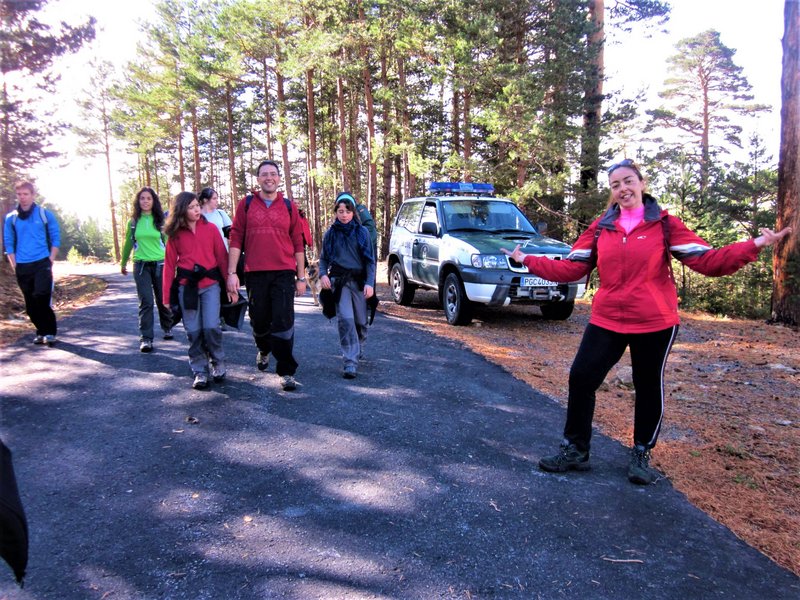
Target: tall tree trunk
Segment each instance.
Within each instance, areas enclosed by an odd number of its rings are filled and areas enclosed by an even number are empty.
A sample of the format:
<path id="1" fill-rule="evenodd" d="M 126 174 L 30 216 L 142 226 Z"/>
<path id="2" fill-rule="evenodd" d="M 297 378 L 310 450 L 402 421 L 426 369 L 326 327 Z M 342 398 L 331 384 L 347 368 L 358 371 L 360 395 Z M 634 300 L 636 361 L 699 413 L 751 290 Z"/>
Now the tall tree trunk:
<path id="1" fill-rule="evenodd" d="M 402 129 L 402 142 L 403 146 L 402 159 L 403 168 L 402 171 L 402 180 L 403 184 L 402 197 L 406 198 L 412 196 L 412 191 L 416 189 L 416 185 L 412 178 L 410 166 L 410 158 L 407 144 L 411 143 L 410 120 L 408 108 L 408 95 L 405 65 L 405 59 L 401 56 L 398 60 L 398 76 L 399 82 L 398 99 L 401 125 Z"/>
<path id="2" fill-rule="evenodd" d="M 372 87 L 372 80 L 369 62 L 369 53 L 366 44 L 362 44 L 361 49 L 361 56 L 363 63 L 363 74 L 364 90 L 366 109 L 366 118 L 368 133 L 367 153 L 368 165 L 368 181 L 367 200 L 366 204 L 371 213 L 375 214 L 377 187 L 377 166 L 373 155 L 376 141 L 375 134 L 375 124 L 374 105 Z M 365 23 L 365 16 L 363 7 L 359 9 L 359 17 L 361 22 Z"/>
<path id="3" fill-rule="evenodd" d="M 265 113 L 264 118 L 266 131 L 267 153 L 269 160 L 273 160 L 273 155 L 272 124 L 272 119 L 269 101 L 270 96 L 268 91 L 270 91 L 268 78 L 269 70 L 268 64 L 265 57 L 262 62 L 264 77 L 263 76 L 264 107 Z"/>
<path id="4" fill-rule="evenodd" d="M 705 84 L 703 90 L 703 127 L 701 137 L 701 171 L 700 194 L 701 198 L 705 200 L 710 178 L 710 106 L 709 89 Z"/>
<path id="5" fill-rule="evenodd" d="M 276 68 L 276 85 L 277 89 L 279 134 L 281 148 L 284 177 L 283 175 L 284 188 L 288 197 L 293 198 L 291 164 L 289 160 L 288 146 L 288 142 L 286 130 L 286 113 L 285 92 L 284 88 L 285 84 L 284 78 L 281 71 Z"/>
<path id="6" fill-rule="evenodd" d="M 106 111 L 105 99 L 103 100 L 102 109 L 103 135 L 104 152 L 106 161 L 109 202 L 114 250 L 115 261 L 119 262 L 121 257 L 116 214 L 116 210 L 113 187 L 111 168 L 110 133 L 109 128 L 109 117 Z"/>
<path id="7" fill-rule="evenodd" d="M 198 126 L 197 109 L 196 105 L 192 102 L 191 111 L 191 125 L 193 144 L 194 185 L 194 189 L 199 192 L 202 186 L 201 171 L 202 173 L 199 144 L 199 133 Z"/>
<path id="8" fill-rule="evenodd" d="M 350 177 L 347 144 L 346 126 L 344 82 L 342 76 L 337 77 L 337 105 L 339 124 L 339 140 L 341 163 L 341 179 L 344 190 L 352 191 Z M 344 49 L 342 52 L 344 57 Z"/>
<path id="9" fill-rule="evenodd" d="M 382 243 L 378 251 L 383 255 L 382 249 L 383 241 L 388 238 L 391 214 L 391 203 L 392 163 L 390 139 L 392 118 L 389 91 L 388 69 L 385 43 L 381 50 L 381 85 L 384 92 L 382 103 L 382 124 L 383 156 L 382 217 L 381 221 L 382 225 L 379 232 Z M 373 214 L 377 226 L 379 214 Z"/>
<path id="10" fill-rule="evenodd" d="M 308 140 L 309 144 L 308 161 L 308 180 L 307 191 L 308 201 L 314 214 L 318 214 L 320 209 L 320 202 L 317 184 L 317 145 L 316 140 L 317 134 L 315 120 L 314 77 L 314 70 L 309 68 L 306 72 L 306 86 L 308 121 Z M 321 229 L 319 219 L 316 219 L 314 225 L 314 235 L 315 239 L 319 238 L 321 234 Z"/>
<path id="11" fill-rule="evenodd" d="M 460 125 L 460 116 L 461 112 L 460 105 L 460 94 L 459 85 L 456 68 L 454 67 L 452 82 L 452 113 L 451 117 L 452 135 L 452 152 L 458 155 L 461 153 Z"/>
<path id="12" fill-rule="evenodd" d="M 471 91 L 465 90 L 463 94 L 463 124 L 464 132 L 463 136 L 464 144 L 464 159 L 465 163 L 464 182 L 472 182 L 471 162 L 472 156 L 471 118 Z"/>
<path id="13" fill-rule="evenodd" d="M 800 3 L 796 0 L 786 0 L 784 12 L 785 30 L 783 41 L 781 135 L 778 177 L 777 230 L 791 225 L 794 231 L 774 249 L 773 256 L 774 280 L 772 306 L 772 321 L 795 326 L 800 325 L 800 213 L 798 206 L 800 195 Z"/>
<path id="14" fill-rule="evenodd" d="M 584 112 L 581 151 L 580 189 L 591 193 L 597 189 L 599 167 L 600 129 L 602 114 L 604 68 L 604 43 L 605 39 L 604 22 L 604 0 L 589 0 L 589 12 L 594 28 L 588 39 L 589 48 L 595 53 L 593 63 L 589 70 L 589 75 L 584 97 Z"/>
<path id="15" fill-rule="evenodd" d="M 236 177 L 233 132 L 233 103 L 231 86 L 230 82 L 226 82 L 225 87 L 225 97 L 227 126 L 228 160 L 230 183 L 231 197 L 236 197 L 239 195 L 236 187 Z"/>
<path id="16" fill-rule="evenodd" d="M 362 180 L 361 173 L 361 155 L 359 149 L 359 131 L 358 124 L 359 106 L 356 89 L 352 86 L 349 100 L 350 118 L 348 124 L 349 145 L 352 167 L 351 171 L 352 177 L 351 182 L 354 187 L 350 190 L 363 202 Z"/>

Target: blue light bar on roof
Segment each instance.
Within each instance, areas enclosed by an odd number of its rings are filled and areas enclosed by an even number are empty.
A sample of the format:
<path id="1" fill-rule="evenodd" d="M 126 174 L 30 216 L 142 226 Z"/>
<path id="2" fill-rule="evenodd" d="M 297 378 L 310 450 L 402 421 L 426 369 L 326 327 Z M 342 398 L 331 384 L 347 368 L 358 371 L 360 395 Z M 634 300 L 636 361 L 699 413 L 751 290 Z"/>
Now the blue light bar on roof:
<path id="1" fill-rule="evenodd" d="M 466 183 L 454 182 L 431 182 L 429 186 L 429 190 L 432 195 L 439 194 L 453 193 L 476 194 L 484 194 L 489 195 L 494 193 L 494 188 L 492 184 L 488 183 L 476 183 L 470 182 Z"/>

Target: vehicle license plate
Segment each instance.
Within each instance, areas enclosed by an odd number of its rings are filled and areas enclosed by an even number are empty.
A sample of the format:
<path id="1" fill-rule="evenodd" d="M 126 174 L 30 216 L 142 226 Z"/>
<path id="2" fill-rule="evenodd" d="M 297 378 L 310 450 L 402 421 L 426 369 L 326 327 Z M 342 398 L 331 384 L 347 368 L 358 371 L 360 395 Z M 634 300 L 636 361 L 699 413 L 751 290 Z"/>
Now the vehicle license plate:
<path id="1" fill-rule="evenodd" d="M 556 286 L 559 285 L 555 282 L 543 279 L 544 278 L 529 276 L 522 277 L 521 286 L 524 287 L 547 287 Z"/>

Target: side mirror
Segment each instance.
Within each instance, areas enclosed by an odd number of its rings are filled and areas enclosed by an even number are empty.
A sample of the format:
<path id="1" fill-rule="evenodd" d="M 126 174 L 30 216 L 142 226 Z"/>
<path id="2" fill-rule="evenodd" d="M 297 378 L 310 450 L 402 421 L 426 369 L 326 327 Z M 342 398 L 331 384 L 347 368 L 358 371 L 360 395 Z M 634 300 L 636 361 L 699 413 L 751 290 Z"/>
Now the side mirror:
<path id="1" fill-rule="evenodd" d="M 438 235 L 438 227 L 436 223 L 432 222 L 422 222 L 421 232 L 422 234 L 433 235 L 435 236 Z"/>

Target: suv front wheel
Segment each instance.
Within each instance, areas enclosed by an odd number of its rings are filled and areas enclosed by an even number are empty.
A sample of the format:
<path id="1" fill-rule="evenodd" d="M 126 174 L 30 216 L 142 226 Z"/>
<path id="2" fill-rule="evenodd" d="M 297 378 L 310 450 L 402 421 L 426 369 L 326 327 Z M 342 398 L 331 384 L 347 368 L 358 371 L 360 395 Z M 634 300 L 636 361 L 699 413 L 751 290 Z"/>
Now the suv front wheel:
<path id="1" fill-rule="evenodd" d="M 467 298 L 463 284 L 458 275 L 454 273 L 450 273 L 445 280 L 444 287 L 442 293 L 442 302 L 446 318 L 449 324 L 454 325 L 467 325 L 471 322 L 473 309 L 472 302 Z"/>
<path id="2" fill-rule="evenodd" d="M 392 267 L 389 279 L 390 288 L 392 297 L 395 303 L 402 305 L 409 305 L 413 300 L 415 293 L 415 286 L 409 283 L 403 272 L 402 267 L 400 263 L 395 263 Z"/>

